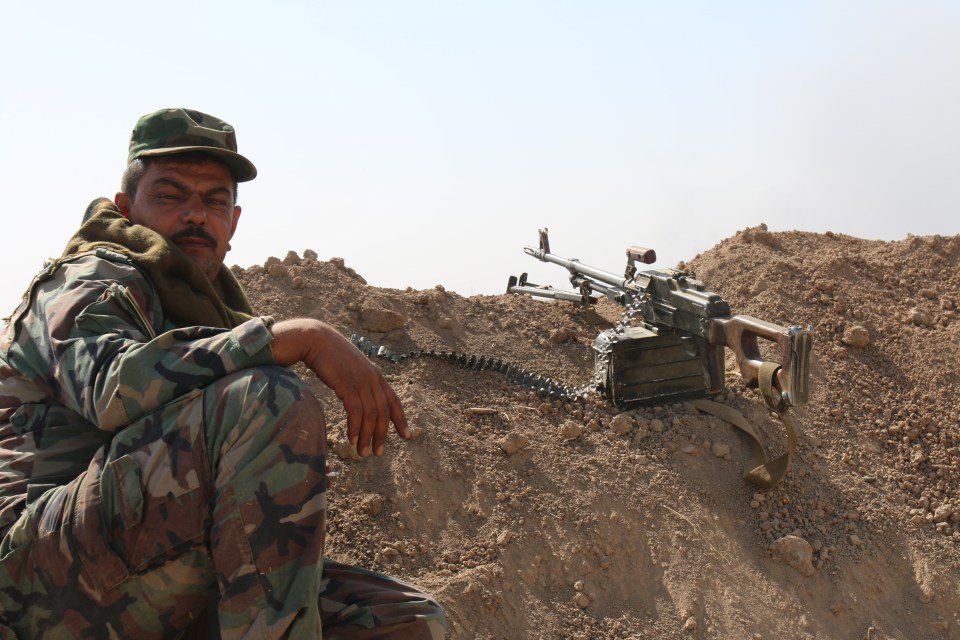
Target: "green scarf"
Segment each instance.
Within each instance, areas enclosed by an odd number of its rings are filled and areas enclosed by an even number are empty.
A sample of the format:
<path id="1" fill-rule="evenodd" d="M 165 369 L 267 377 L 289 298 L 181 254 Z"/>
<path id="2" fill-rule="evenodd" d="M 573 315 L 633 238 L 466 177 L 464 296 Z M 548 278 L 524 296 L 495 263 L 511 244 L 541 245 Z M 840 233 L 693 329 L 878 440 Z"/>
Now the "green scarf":
<path id="1" fill-rule="evenodd" d="M 147 274 L 160 298 L 164 314 L 178 326 L 204 326 L 232 328 L 251 318 L 253 311 L 239 284 L 228 268 L 222 266 L 213 284 L 178 247 L 156 232 L 144 226 L 134 224 L 122 216 L 114 203 L 101 197 L 90 204 L 81 227 L 68 243 L 60 260 L 79 254 L 103 248 L 125 255 Z"/>

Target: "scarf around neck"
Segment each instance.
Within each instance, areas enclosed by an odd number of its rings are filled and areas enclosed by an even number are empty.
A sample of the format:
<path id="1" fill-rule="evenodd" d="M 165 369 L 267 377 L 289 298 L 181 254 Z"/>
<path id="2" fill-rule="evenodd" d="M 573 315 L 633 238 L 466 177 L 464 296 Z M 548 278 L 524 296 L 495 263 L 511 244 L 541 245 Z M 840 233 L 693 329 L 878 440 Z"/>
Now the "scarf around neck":
<path id="1" fill-rule="evenodd" d="M 103 248 L 126 256 L 147 275 L 159 296 L 165 316 L 179 326 L 202 326 L 232 328 L 251 318 L 253 311 L 239 284 L 229 269 L 222 265 L 213 284 L 180 249 L 160 234 L 144 226 L 132 223 L 122 215 L 114 203 L 105 198 L 99 198 L 90 204 L 81 227 L 68 243 L 60 259 L 62 261 L 78 254 Z"/>

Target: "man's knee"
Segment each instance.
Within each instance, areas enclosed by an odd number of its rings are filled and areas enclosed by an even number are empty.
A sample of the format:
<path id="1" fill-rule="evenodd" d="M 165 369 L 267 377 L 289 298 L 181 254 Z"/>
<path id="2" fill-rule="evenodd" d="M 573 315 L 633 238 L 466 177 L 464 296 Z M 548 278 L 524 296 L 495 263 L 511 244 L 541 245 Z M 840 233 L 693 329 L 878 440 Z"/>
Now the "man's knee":
<path id="1" fill-rule="evenodd" d="M 256 434 L 245 434 L 246 430 L 251 432 L 298 429 L 309 435 L 311 451 L 325 451 L 326 427 L 322 405 L 307 385 L 287 369 L 277 366 L 262 366 L 244 369 L 227 376 L 204 389 L 205 420 L 208 439 L 212 441 L 214 458 L 223 446 L 234 447 Z"/>
<path id="2" fill-rule="evenodd" d="M 299 403 L 305 403 L 311 411 L 315 411 L 322 418 L 322 407 L 308 385 L 288 369 L 277 366 L 258 366 L 244 369 L 226 376 L 206 389 L 215 396 L 221 409 L 226 410 L 227 405 L 237 408 L 243 407 L 247 411 L 266 411 L 277 417 Z"/>

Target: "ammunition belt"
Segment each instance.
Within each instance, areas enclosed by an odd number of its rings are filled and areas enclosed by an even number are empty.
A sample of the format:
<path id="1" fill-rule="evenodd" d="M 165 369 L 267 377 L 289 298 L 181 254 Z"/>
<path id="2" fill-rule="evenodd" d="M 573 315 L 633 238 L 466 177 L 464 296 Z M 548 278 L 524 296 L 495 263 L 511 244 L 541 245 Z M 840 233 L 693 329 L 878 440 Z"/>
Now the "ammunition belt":
<path id="1" fill-rule="evenodd" d="M 576 401 L 597 390 L 596 384 L 589 384 L 576 388 L 565 385 L 553 379 L 530 371 L 517 365 L 490 356 L 466 354 L 452 351 L 420 350 L 398 352 L 374 343 L 365 337 L 353 334 L 350 341 L 369 358 L 380 358 L 395 363 L 418 357 L 435 359 L 451 363 L 463 369 L 478 371 L 493 371 L 504 375 L 509 382 L 526 388 L 546 397 L 568 401 Z"/>

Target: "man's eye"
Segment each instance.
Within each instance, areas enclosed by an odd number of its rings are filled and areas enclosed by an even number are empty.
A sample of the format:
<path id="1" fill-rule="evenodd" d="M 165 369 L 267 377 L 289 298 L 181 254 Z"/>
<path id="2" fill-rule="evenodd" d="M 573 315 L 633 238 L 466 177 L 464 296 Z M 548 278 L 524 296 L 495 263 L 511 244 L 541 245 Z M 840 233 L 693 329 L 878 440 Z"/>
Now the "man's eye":
<path id="1" fill-rule="evenodd" d="M 161 194 L 157 197 L 161 200 L 168 201 L 174 202 L 172 201 L 177 201 L 180 199 L 178 195 L 172 194 Z"/>

